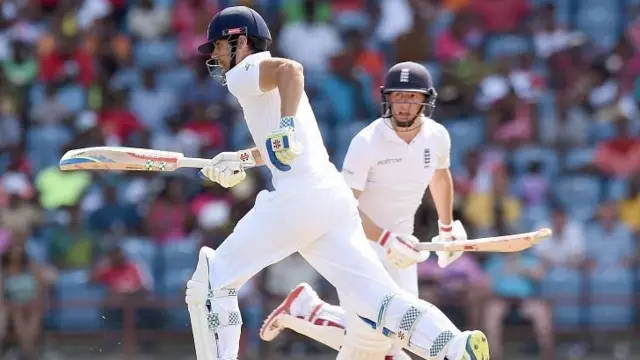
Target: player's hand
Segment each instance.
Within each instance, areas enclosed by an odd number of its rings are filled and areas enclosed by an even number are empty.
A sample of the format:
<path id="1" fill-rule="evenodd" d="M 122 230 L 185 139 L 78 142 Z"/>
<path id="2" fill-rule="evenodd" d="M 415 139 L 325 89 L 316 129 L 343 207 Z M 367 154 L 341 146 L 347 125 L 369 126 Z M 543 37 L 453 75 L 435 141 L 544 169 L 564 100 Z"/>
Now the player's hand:
<path id="1" fill-rule="evenodd" d="M 217 155 L 211 160 L 211 165 L 200 170 L 200 177 L 205 178 L 217 183 L 226 188 L 233 187 L 242 181 L 246 177 L 245 168 L 255 166 L 256 162 L 249 149 L 236 152 L 224 152 Z"/>
<path id="2" fill-rule="evenodd" d="M 443 224 L 438 220 L 439 231 L 439 235 L 433 238 L 431 242 L 457 241 L 462 240 L 467 240 L 467 234 L 462 224 L 458 219 L 449 225 Z M 436 253 L 438 257 L 438 265 L 442 268 L 447 266 L 462 256 L 463 252 L 441 251 L 437 251 Z"/>
<path id="3" fill-rule="evenodd" d="M 284 117 L 281 119 L 279 129 L 268 134 L 266 141 L 266 148 L 271 162 L 278 170 L 285 171 L 289 171 L 294 160 L 302 151 L 302 146 L 295 138 L 295 123 L 293 117 Z"/>
<path id="4" fill-rule="evenodd" d="M 378 241 L 378 242 L 385 250 L 385 258 L 391 263 L 400 268 L 406 268 L 416 263 L 426 261 L 431 252 L 418 250 L 415 246 L 419 241 L 416 237 L 410 234 L 397 234 L 384 230 Z"/>

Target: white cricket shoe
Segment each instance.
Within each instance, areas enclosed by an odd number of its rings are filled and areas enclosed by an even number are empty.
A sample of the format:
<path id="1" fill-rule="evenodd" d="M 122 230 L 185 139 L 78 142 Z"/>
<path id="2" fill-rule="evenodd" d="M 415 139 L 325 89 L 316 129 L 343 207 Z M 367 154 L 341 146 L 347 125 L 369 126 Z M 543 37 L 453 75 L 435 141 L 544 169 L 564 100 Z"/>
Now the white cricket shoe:
<path id="1" fill-rule="evenodd" d="M 310 285 L 305 283 L 301 283 L 289 293 L 280 305 L 276 307 L 264 321 L 259 333 L 262 340 L 267 341 L 271 341 L 281 333 L 286 327 L 280 324 L 278 320 L 284 315 L 288 315 L 305 319 L 310 317 L 319 310 L 324 303 Z"/>

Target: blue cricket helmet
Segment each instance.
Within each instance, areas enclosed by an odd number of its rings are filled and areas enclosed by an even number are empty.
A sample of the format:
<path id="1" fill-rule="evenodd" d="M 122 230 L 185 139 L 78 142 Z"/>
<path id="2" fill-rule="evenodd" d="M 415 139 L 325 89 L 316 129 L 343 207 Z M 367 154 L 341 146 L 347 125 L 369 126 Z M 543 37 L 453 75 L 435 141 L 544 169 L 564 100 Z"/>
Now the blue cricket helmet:
<path id="1" fill-rule="evenodd" d="M 244 6 L 232 6 L 224 9 L 217 13 L 209 23 L 207 33 L 207 42 L 198 47 L 198 52 L 209 55 L 214 51 L 214 45 L 217 40 L 229 40 L 237 37 L 243 35 L 250 39 L 255 48 L 262 51 L 267 50 L 272 41 L 271 34 L 265 21 L 259 13 L 252 9 Z"/>
<path id="2" fill-rule="evenodd" d="M 422 111 L 427 117 L 431 116 L 435 107 L 435 103 L 437 96 L 431 75 L 425 66 L 414 62 L 401 62 L 391 67 L 385 75 L 384 83 L 381 88 L 382 106 L 382 118 L 390 118 L 392 115 L 388 95 L 392 92 L 413 92 L 425 94 L 425 100 Z M 411 126 L 413 121 L 404 125 Z"/>

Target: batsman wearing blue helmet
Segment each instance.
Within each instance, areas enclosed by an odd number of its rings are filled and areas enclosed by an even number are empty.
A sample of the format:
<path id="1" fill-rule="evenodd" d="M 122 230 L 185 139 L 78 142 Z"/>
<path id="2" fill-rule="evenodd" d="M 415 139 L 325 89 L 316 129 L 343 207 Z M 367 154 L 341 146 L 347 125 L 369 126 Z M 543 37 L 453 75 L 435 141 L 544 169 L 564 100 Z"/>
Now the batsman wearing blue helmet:
<path id="1" fill-rule="evenodd" d="M 200 51 L 209 55 L 208 65 L 212 76 L 224 84 L 238 100 L 256 147 L 238 151 L 221 153 L 212 160 L 210 166 L 200 170 L 203 176 L 225 187 L 234 186 L 243 180 L 247 169 L 254 166 L 267 166 L 271 172 L 274 192 L 263 191 L 257 195 L 254 207 L 238 223 L 233 232 L 216 251 L 202 247 L 195 272 L 187 285 L 186 297 L 198 360 L 237 360 L 242 320 L 237 301 L 237 289 L 260 270 L 294 253 L 298 252 L 329 281 L 336 287 L 348 315 L 349 326 L 337 359 L 384 359 L 392 343 L 401 344 L 423 357 L 457 360 L 483 360 L 488 358 L 486 339 L 481 332 L 460 332 L 437 308 L 402 291 L 385 270 L 372 248 L 368 246 L 355 198 L 339 172 L 330 162 L 305 90 L 302 65 L 290 60 L 271 57 L 268 48 L 271 42 L 271 35 L 263 19 L 257 12 L 245 7 L 229 7 L 216 14 L 209 25 L 206 44 L 199 47 Z"/>
<path id="2" fill-rule="evenodd" d="M 426 260 L 430 253 L 417 251 L 414 246 L 419 240 L 413 236 L 415 214 L 422 201 L 425 191 L 429 186 L 439 217 L 439 234 L 432 241 L 466 240 L 467 235 L 460 221 L 453 221 L 453 183 L 449 169 L 450 157 L 450 137 L 445 127 L 431 119 L 437 96 L 430 73 L 424 66 L 409 61 L 394 65 L 387 73 L 381 91 L 382 115 L 357 134 L 352 141 L 346 156 L 342 172 L 345 180 L 358 200 L 363 227 L 372 247 L 394 281 L 407 293 L 418 297 L 417 263 Z M 271 341 L 286 327 L 309 336 L 330 346 L 340 336 L 331 336 L 346 326 L 346 313 L 342 308 L 330 305 L 321 300 L 308 284 L 300 284 L 266 320 L 260 334 L 264 340 Z M 463 253 L 437 252 L 439 266 L 446 267 Z M 391 360 L 410 359 L 399 344 L 394 344 L 387 357 Z"/>

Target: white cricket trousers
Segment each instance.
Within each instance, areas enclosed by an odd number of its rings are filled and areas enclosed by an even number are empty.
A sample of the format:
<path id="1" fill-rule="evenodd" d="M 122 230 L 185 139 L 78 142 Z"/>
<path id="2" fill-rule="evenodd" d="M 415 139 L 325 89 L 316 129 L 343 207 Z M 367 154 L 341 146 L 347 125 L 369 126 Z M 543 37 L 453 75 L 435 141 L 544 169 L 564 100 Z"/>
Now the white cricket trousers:
<path id="1" fill-rule="evenodd" d="M 445 355 L 454 360 L 460 359 L 457 350 L 464 341 L 464 336 L 437 308 L 402 291 L 387 272 L 369 243 L 362 228 L 356 200 L 348 187 L 341 180 L 334 186 L 329 188 L 279 191 L 271 192 L 263 191 L 258 194 L 254 207 L 237 224 L 233 232 L 215 252 L 215 256 L 209 262 L 209 282 L 214 294 L 229 294 L 225 289 L 238 289 L 250 278 L 267 266 L 281 260 L 295 252 L 299 252 L 320 274 L 336 287 L 341 300 L 341 304 L 352 317 L 348 322 L 347 330 L 348 344 L 357 352 L 380 342 L 366 340 L 372 333 L 377 340 L 390 330 L 416 353 L 426 358 L 442 359 Z M 219 328 L 215 336 L 218 360 L 236 359 L 240 328 L 235 325 L 225 328 Z M 228 311 L 237 311 L 237 303 L 221 295 L 223 299 L 213 299 L 213 308 Z M 228 312 L 226 323 L 237 324 L 235 315 Z M 354 359 L 345 347 L 338 357 Z M 387 351 L 387 345 L 382 341 L 383 348 L 378 351 L 382 359 Z M 209 314 L 211 322 L 218 324 L 218 316 Z M 458 343 L 452 347 L 449 343 Z"/>

